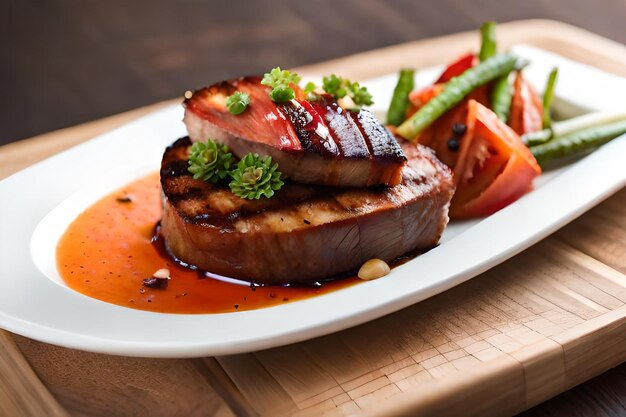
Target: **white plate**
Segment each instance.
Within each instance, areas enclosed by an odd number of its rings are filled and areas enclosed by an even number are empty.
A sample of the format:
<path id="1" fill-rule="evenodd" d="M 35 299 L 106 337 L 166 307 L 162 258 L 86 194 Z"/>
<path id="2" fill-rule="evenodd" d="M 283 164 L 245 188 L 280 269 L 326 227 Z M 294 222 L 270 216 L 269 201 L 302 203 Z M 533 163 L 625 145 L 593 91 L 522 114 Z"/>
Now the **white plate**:
<path id="1" fill-rule="evenodd" d="M 440 246 L 393 270 L 390 276 L 313 298 L 265 309 L 224 314 L 187 315 L 154 313 L 126 308 L 93 299 L 65 287 L 54 266 L 54 249 L 59 236 L 76 214 L 100 197 L 147 172 L 158 168 L 163 148 L 185 133 L 180 106 L 173 106 L 156 112 L 30 167 L 0 182 L 0 327 L 31 338 L 63 346 L 113 354 L 164 357 L 183 357 L 230 354 L 267 348 L 304 340 L 350 327 L 398 310 L 457 285 L 498 264 L 548 235 L 622 187 L 626 182 L 626 139 L 618 139 L 572 165 L 543 175 L 536 182 L 536 189 L 515 203 L 486 219 L 453 224 L 447 228 Z M 557 92 L 563 111 L 614 110 L 626 94 L 626 80 L 531 47 L 519 46 L 514 49 L 533 63 L 526 71 L 532 83 L 542 87 L 548 70 L 555 65 L 561 67 Z M 380 111 L 389 100 L 395 81 L 395 74 L 365 82 L 378 100 Z M 438 68 L 418 73 L 419 84 L 431 82 Z"/>

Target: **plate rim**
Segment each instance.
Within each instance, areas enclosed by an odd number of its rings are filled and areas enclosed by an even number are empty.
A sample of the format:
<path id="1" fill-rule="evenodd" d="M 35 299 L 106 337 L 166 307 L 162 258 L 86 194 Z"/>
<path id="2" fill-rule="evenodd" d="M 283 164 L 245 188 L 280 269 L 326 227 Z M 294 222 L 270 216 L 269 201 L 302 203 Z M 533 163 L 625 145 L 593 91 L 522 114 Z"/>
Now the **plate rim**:
<path id="1" fill-rule="evenodd" d="M 0 327 L 34 339 L 67 347 L 103 353 L 133 356 L 174 357 L 190 357 L 239 353 L 282 345 L 316 337 L 360 324 L 406 307 L 461 283 L 498 264 L 543 238 L 624 186 L 625 179 L 614 181 L 611 187 L 606 187 L 572 211 L 567 218 L 564 218 L 523 241 L 519 242 L 495 260 L 475 265 L 469 270 L 464 270 L 465 274 L 457 274 L 434 285 L 421 288 L 419 297 L 414 294 L 402 297 L 395 297 L 393 301 L 367 310 L 345 315 L 339 320 L 322 322 L 295 330 L 269 333 L 265 338 L 257 338 L 253 341 L 247 340 L 244 347 L 243 341 L 197 344 L 184 344 L 163 342 L 113 341 L 109 338 L 94 337 L 45 326 L 11 317 L 0 308 Z M 173 111 L 173 105 L 149 114 L 45 160 L 0 181 L 0 190 L 5 185 L 49 165 L 51 160 L 67 158 L 77 152 L 86 150 L 108 137 L 117 135 L 133 126 L 140 126 L 148 121 Z M 571 174 L 574 166 L 595 166 L 611 158 L 613 148 L 626 148 L 626 137 L 607 145 L 593 154 L 571 165 L 562 175 Z M 258 315 L 263 311 L 287 308 L 291 310 L 293 305 L 307 305 L 301 309 L 306 311 L 311 301 L 329 297 L 341 292 L 364 286 L 368 284 L 374 288 L 381 287 L 386 280 L 382 279 L 308 300 L 304 300 L 274 308 L 233 313 L 238 317 L 251 314 Z M 526 196 L 514 204 L 480 222 L 497 219 L 505 215 L 522 203 L 529 201 L 528 197 L 537 193 L 542 188 Z M 112 310 L 120 309 L 151 315 L 155 313 L 129 309 L 89 298 L 90 302 L 104 303 Z M 419 258 L 438 253 L 437 248 Z M 403 265 L 396 270 L 406 270 L 407 266 Z M 188 315 L 173 315 L 177 317 L 191 317 Z"/>

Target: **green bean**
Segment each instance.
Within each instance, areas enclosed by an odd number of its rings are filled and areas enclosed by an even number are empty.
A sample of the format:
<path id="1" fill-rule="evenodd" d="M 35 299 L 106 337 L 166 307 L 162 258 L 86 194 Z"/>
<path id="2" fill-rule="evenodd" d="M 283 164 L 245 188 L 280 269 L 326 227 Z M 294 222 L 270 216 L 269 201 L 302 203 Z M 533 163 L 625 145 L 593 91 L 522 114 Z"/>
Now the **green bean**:
<path id="1" fill-rule="evenodd" d="M 543 128 L 546 129 L 551 127 L 552 122 L 550 113 L 551 105 L 554 93 L 554 90 L 558 74 L 558 68 L 554 67 L 550 73 L 547 81 L 543 97 Z"/>
<path id="2" fill-rule="evenodd" d="M 492 21 L 484 23 L 481 27 L 481 47 L 480 51 L 479 56 L 480 61 L 482 62 L 492 57 L 496 54 L 496 35 L 495 31 L 496 27 L 496 23 Z"/>
<path id="3" fill-rule="evenodd" d="M 494 112 L 505 123 L 508 119 L 512 98 L 512 90 L 509 84 L 508 73 L 494 80 L 491 92 L 491 98 L 492 108 Z M 479 56 L 481 62 L 495 55 L 497 50 L 496 33 L 495 34 L 496 22 L 485 22 L 481 28 L 481 48 Z"/>
<path id="4" fill-rule="evenodd" d="M 451 79 L 445 86 L 443 91 L 418 110 L 414 115 L 399 126 L 397 130 L 398 134 L 407 139 L 412 140 L 427 127 L 434 122 L 437 118 L 460 102 L 470 93 L 478 87 L 506 74 L 515 69 L 520 68 L 526 64 L 515 55 L 509 53 L 495 56 L 469 69 L 462 74 Z"/>
<path id="5" fill-rule="evenodd" d="M 494 81 L 491 93 L 491 97 L 492 109 L 499 119 L 506 123 L 508 119 L 511 105 L 513 92 L 508 77 L 509 73 L 499 78 Z"/>
<path id="6" fill-rule="evenodd" d="M 536 146 L 547 142 L 555 137 L 560 137 L 564 136 L 587 129 L 615 123 L 622 121 L 626 121 L 626 111 L 613 111 L 609 112 L 603 111 L 601 112 L 590 113 L 563 121 L 553 123 L 550 129 L 544 129 L 539 131 L 527 133 L 521 136 L 522 142 L 529 147 Z"/>
<path id="7" fill-rule="evenodd" d="M 553 138 L 553 130 L 550 128 L 538 131 L 525 133 L 521 137 L 522 142 L 528 147 L 535 146 L 545 143 L 549 141 Z"/>
<path id="8" fill-rule="evenodd" d="M 529 148 L 540 165 L 544 166 L 549 162 L 554 159 L 576 155 L 604 144 L 617 137 L 626 133 L 626 119 L 609 124 L 583 129 L 554 139 L 546 143 Z"/>
<path id="9" fill-rule="evenodd" d="M 402 69 L 399 74 L 398 82 L 395 87 L 390 105 L 387 114 L 387 124 L 398 126 L 406 119 L 406 113 L 409 103 L 409 94 L 414 88 L 414 69 Z"/>

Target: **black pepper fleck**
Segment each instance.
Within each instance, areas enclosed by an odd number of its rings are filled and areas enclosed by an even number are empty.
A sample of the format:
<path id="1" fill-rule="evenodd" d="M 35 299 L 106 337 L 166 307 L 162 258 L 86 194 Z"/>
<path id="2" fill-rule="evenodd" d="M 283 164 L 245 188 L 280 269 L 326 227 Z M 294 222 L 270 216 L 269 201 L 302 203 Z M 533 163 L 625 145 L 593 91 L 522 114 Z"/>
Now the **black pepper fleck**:
<path id="1" fill-rule="evenodd" d="M 452 151 L 456 151 L 459 149 L 460 145 L 459 140 L 455 138 L 450 138 L 447 143 L 448 149 Z"/>
<path id="2" fill-rule="evenodd" d="M 453 134 L 459 136 L 465 134 L 467 127 L 465 124 L 461 123 L 454 123 L 452 126 L 452 130 Z"/>
<path id="3" fill-rule="evenodd" d="M 303 222 L 308 225 L 312 223 L 308 220 L 304 219 Z"/>
<path id="4" fill-rule="evenodd" d="M 117 202 L 124 203 L 131 203 L 132 201 L 132 199 L 131 198 L 127 196 L 122 196 L 124 197 L 117 197 L 116 200 Z"/>

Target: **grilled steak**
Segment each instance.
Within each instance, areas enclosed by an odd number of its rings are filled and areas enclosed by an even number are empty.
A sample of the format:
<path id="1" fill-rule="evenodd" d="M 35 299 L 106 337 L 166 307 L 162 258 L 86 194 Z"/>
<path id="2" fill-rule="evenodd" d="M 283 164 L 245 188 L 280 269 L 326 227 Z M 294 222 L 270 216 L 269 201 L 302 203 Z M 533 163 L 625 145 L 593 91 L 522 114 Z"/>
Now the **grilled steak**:
<path id="1" fill-rule="evenodd" d="M 187 153 L 191 142 L 189 138 L 182 138 L 166 149 L 162 160 L 161 177 L 164 207 L 161 232 L 169 251 L 179 259 L 206 271 L 259 283 L 288 283 L 313 281 L 357 269 L 365 261 L 374 257 L 389 261 L 415 249 L 427 249 L 436 245 L 448 220 L 448 207 L 453 191 L 451 172 L 426 148 L 409 144 L 404 148 L 409 160 L 402 173 L 402 183 L 394 187 L 354 188 L 345 189 L 299 184 L 288 180 L 272 199 L 246 200 L 233 195 L 228 187 L 193 179 L 187 170 Z"/>
<path id="2" fill-rule="evenodd" d="M 382 184 L 393 186 L 401 182 L 401 172 L 406 159 L 395 138 L 366 110 L 354 112 L 344 110 L 328 95 L 322 95 L 319 100 L 312 102 L 296 99 L 284 104 L 275 104 L 269 97 L 270 88 L 260 84 L 260 77 L 247 77 L 219 83 L 195 92 L 185 103 L 185 122 L 189 135 L 193 141 L 205 141 L 210 138 L 227 145 L 236 156 L 241 157 L 250 152 L 271 156 L 279 165 L 282 173 L 297 182 L 322 185 L 363 187 Z M 241 115 L 230 114 L 225 105 L 225 99 L 236 91 L 247 92 L 250 97 L 250 105 Z"/>

